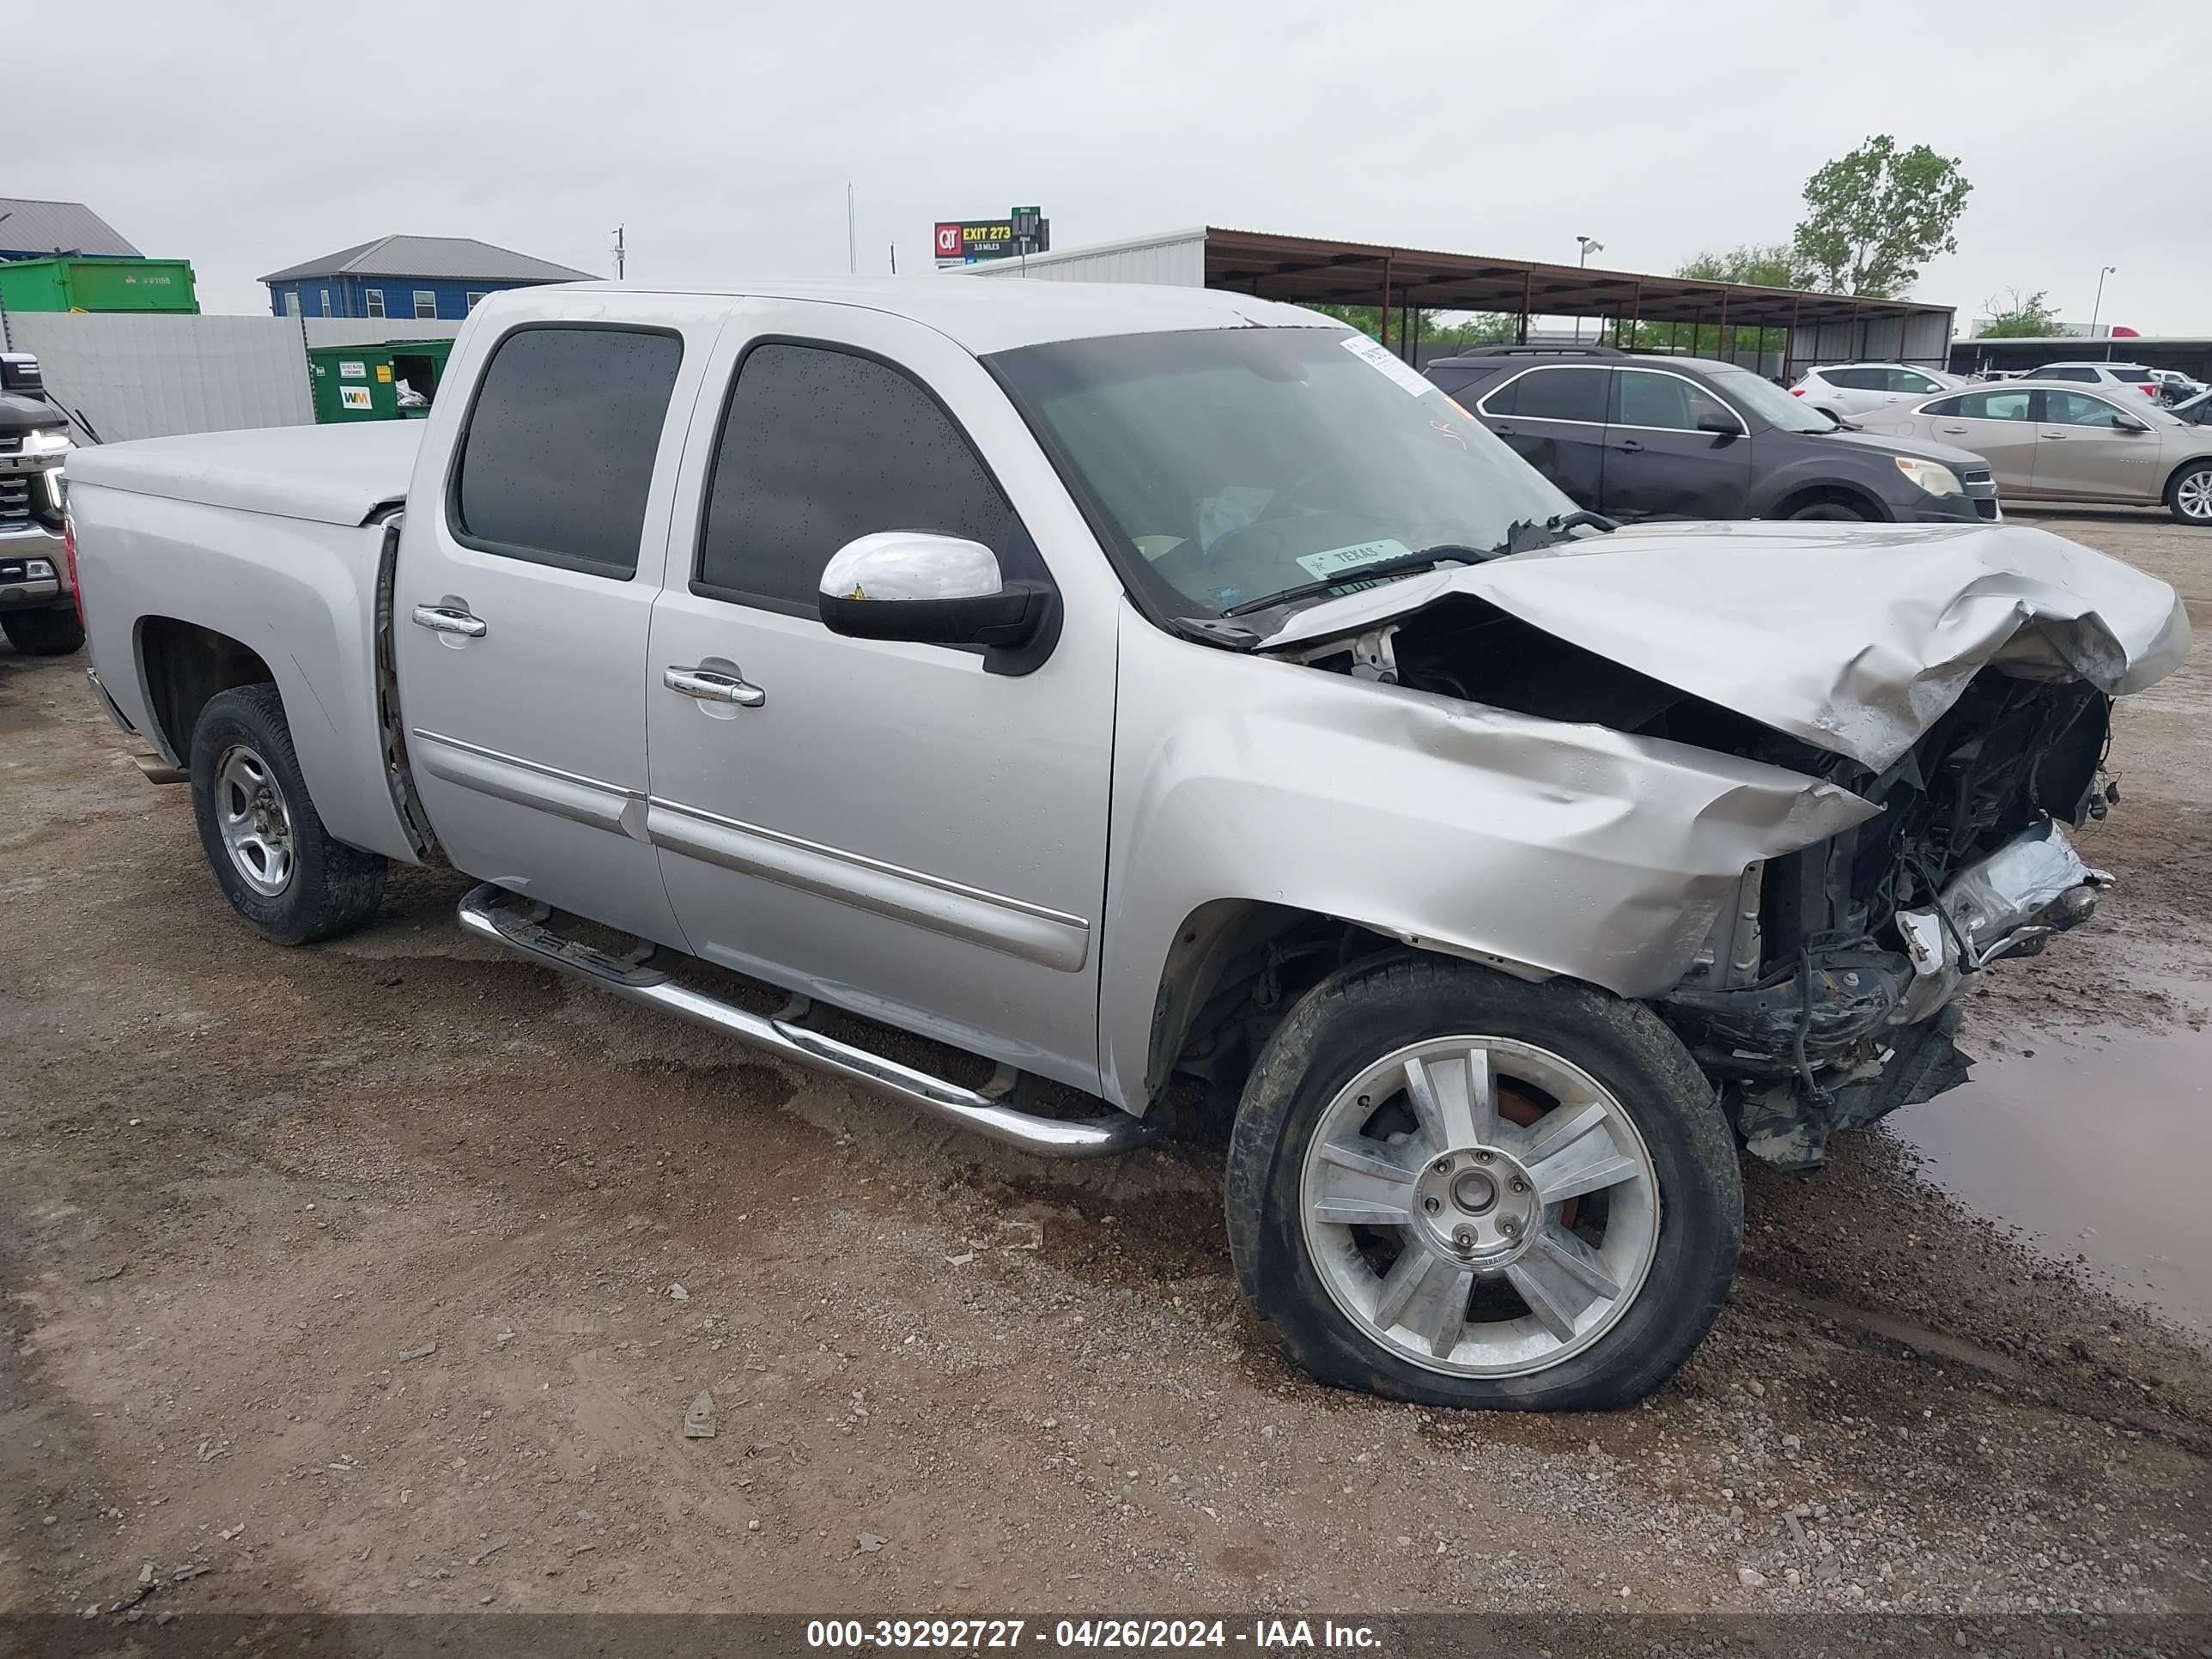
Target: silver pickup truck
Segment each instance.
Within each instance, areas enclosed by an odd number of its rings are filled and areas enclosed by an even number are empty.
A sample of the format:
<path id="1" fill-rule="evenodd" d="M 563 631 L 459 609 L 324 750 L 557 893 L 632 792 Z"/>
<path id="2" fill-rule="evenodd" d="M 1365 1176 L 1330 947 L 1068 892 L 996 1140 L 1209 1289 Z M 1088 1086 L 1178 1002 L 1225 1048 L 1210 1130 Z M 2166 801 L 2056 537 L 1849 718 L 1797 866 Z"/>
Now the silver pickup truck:
<path id="1" fill-rule="evenodd" d="M 2035 528 L 1734 523 L 1616 530 L 1574 507 L 1451 400 L 1364 337 L 1311 313 L 1211 292 L 926 278 L 691 294 L 586 285 L 494 295 L 465 325 L 428 421 L 112 444 L 75 463 L 73 523 L 97 688 L 158 779 L 186 777 L 209 866 L 238 915 L 281 945 L 325 939 L 374 913 L 389 865 L 441 858 L 477 878 L 461 925 L 524 956 L 1047 1157 L 1125 1152 L 1176 1110 L 1233 1104 L 1224 1184 L 1231 1250 L 1264 1333 L 1297 1364 L 1329 1382 L 1439 1405 L 1609 1407 L 1638 1399 L 1683 1362 L 1724 1304 L 1742 1231 L 1739 1149 L 1808 1169 L 1831 1135 L 1959 1081 L 1952 1000 L 1963 981 L 2089 916 L 2106 878 L 2076 857 L 2064 828 L 2103 811 L 2111 699 L 2169 672 L 2189 647 L 2185 613 L 2166 585 Z"/>

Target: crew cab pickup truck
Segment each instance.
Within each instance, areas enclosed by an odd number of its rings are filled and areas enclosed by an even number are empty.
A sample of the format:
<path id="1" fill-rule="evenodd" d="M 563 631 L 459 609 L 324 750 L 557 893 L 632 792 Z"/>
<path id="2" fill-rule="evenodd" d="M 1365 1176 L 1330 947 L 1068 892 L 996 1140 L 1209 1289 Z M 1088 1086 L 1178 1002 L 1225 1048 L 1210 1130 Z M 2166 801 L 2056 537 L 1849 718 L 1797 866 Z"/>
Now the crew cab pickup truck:
<path id="1" fill-rule="evenodd" d="M 371 915 L 390 865 L 441 858 L 475 878 L 460 924 L 527 957 L 1044 1156 L 1126 1152 L 1184 1107 L 1235 1102 L 1224 1183 L 1231 1250 L 1264 1334 L 1320 1378 L 1450 1406 L 1614 1407 L 1655 1388 L 1693 1350 L 1727 1296 L 1742 1227 L 1738 1147 L 1803 1169 L 1830 1136 L 1958 1080 L 1952 1000 L 1962 982 L 2088 917 L 2106 880 L 2074 853 L 2065 828 L 2100 812 L 2111 700 L 2164 675 L 2188 649 L 2185 617 L 2166 585 L 2027 526 L 1701 524 L 1609 530 L 1382 347 L 1316 313 L 1213 292 L 932 277 L 695 294 L 582 285 L 493 295 L 465 324 L 427 422 L 167 439 L 100 447 L 77 464 L 73 529 L 97 686 L 158 779 L 186 775 L 206 860 L 236 914 L 279 945 L 322 939 Z"/>

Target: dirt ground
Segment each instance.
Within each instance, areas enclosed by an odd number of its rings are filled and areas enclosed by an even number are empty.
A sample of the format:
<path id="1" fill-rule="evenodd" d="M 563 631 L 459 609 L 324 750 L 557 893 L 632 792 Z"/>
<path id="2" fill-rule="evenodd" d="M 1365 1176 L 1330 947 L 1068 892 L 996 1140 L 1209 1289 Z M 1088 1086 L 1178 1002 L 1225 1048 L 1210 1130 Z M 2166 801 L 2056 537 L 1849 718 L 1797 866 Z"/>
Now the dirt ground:
<path id="1" fill-rule="evenodd" d="M 83 687 L 81 663 L 0 656 L 0 1612 L 71 1613 L 130 1600 L 152 1566 L 150 1610 L 1169 1611 L 1297 1605 L 1341 1609 L 2212 1611 L 2212 1354 L 1947 1201 L 1886 1137 L 1852 1137 L 1811 1181 L 1750 1170 L 1746 1271 L 1730 1309 L 1682 1376 L 1639 1410 L 1595 1417 L 1445 1416 L 1317 1388 L 1255 1340 L 1227 1269 L 1214 1146 L 1175 1144 L 1110 1166 L 1041 1166 L 468 943 L 449 921 L 460 878 L 410 874 L 368 933 L 303 951 L 264 945 L 230 920 L 199 857 L 185 790 L 148 787 Z M 2069 1030 L 2202 1024 L 2212 1003 L 2212 673 L 2204 653 L 2124 709 L 2113 758 L 2124 802 L 2083 844 L 2122 884 L 2094 924 L 1972 999 L 1970 1047 L 2014 1054 Z M 2212 633 L 2212 535 L 2122 513 L 2046 522 L 2179 584 Z M 715 1437 L 684 1438 L 686 1407 L 711 1391 Z"/>

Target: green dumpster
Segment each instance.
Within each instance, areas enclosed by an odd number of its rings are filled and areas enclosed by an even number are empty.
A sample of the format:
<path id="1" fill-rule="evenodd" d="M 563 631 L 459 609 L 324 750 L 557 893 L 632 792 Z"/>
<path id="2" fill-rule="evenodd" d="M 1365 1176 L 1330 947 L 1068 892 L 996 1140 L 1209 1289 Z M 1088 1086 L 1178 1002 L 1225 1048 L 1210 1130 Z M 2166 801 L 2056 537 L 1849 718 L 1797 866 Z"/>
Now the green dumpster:
<path id="1" fill-rule="evenodd" d="M 43 258 L 0 261 L 0 304 L 15 312 L 148 312 L 191 314 L 198 313 L 192 266 L 185 260 L 58 256 Z"/>
<path id="2" fill-rule="evenodd" d="M 426 416 L 453 347 L 450 340 L 380 342 L 374 344 L 311 347 L 307 349 L 313 406 L 318 423 L 417 418 Z"/>

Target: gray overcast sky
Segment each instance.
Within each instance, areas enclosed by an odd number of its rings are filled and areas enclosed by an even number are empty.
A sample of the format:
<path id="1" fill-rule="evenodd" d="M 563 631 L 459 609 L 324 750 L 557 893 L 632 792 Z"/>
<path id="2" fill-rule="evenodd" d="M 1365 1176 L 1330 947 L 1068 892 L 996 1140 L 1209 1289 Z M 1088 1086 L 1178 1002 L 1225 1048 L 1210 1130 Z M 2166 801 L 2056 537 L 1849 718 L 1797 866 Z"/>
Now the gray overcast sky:
<path id="1" fill-rule="evenodd" d="M 2212 333 L 2212 109 L 2201 75 L 2212 58 L 2212 3 L 2161 0 L 2118 7 L 2034 0 L 1709 9 L 1632 0 L 1367 5 L 1124 0 L 1110 5 L 852 0 L 809 4 L 354 0 L 345 4 L 78 1 L 46 23 L 10 73 L 40 94 L 36 118 L 12 122 L 0 193 L 85 200 L 149 253 L 191 258 L 208 311 L 265 311 L 260 273 L 391 232 L 470 235 L 609 275 L 608 229 L 627 223 L 634 282 L 705 282 L 845 269 L 845 184 L 855 185 L 862 270 L 926 264 L 933 221 L 1041 203 L 1060 247 L 1199 223 L 1570 260 L 1579 231 L 1601 238 L 1607 266 L 1663 272 L 1704 248 L 1788 237 L 1808 173 L 1875 131 L 1960 156 L 1973 185 L 1956 254 L 1930 266 L 1916 292 L 1972 317 L 1996 290 L 2045 288 L 2065 318 L 2087 319 L 2100 264 L 2112 264 L 2104 317 L 2149 331 Z"/>

